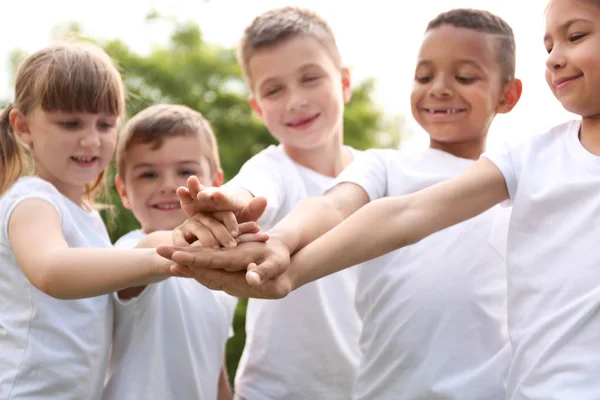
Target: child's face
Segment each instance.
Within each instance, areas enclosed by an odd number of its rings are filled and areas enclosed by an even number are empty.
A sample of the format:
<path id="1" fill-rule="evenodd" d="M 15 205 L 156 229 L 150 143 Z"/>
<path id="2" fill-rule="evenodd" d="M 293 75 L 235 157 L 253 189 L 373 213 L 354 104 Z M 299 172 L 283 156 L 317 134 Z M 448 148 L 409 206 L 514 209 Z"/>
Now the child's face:
<path id="1" fill-rule="evenodd" d="M 414 118 L 429 135 L 433 146 L 441 149 L 458 144 L 467 144 L 471 142 L 475 145 L 480 146 L 497 111 L 498 106 L 503 96 L 501 69 L 497 57 L 497 42 L 489 35 L 469 29 L 459 28 L 449 25 L 443 25 L 427 32 L 419 52 L 411 97 L 411 107 Z"/>
<path id="2" fill-rule="evenodd" d="M 349 101 L 351 92 L 348 71 L 335 65 L 324 46 L 312 37 L 297 37 L 272 47 L 262 49 L 252 56 L 248 65 L 253 87 L 253 98 L 250 102 L 273 136 L 286 146 L 297 149 L 308 150 L 323 146 L 334 141 L 339 141 L 342 134 L 344 104 Z"/>
<path id="3" fill-rule="evenodd" d="M 600 8 L 590 1 L 552 0 L 549 4 L 546 16 L 546 31 L 544 39 L 544 43 L 549 53 L 547 61 L 546 78 L 548 84 L 553 93 L 566 110 L 585 117 L 594 116 L 600 114 Z"/>
<path id="4" fill-rule="evenodd" d="M 139 143 L 133 144 L 127 153 L 125 163 L 124 182 L 118 176 L 115 180 L 124 207 L 131 209 L 144 231 L 148 233 L 159 230 L 172 230 L 184 222 L 185 217 L 176 194 L 176 189 L 180 186 L 185 186 L 187 178 L 192 175 L 196 175 L 204 186 L 219 186 L 222 182 L 222 176 L 220 172 L 211 177 L 210 164 L 202 154 L 201 142 L 195 134 L 184 135 L 165 138 L 160 148 L 154 149 L 154 143 L 143 144 Z"/>
<path id="5" fill-rule="evenodd" d="M 29 145 L 35 161 L 35 174 L 51 182 L 64 194 L 76 202 L 80 201 L 84 186 L 92 182 L 105 169 L 112 159 L 116 145 L 118 116 L 114 115 L 82 113 L 49 112 L 37 107 L 26 117 L 18 113 L 11 118 L 16 132 L 22 141 Z"/>

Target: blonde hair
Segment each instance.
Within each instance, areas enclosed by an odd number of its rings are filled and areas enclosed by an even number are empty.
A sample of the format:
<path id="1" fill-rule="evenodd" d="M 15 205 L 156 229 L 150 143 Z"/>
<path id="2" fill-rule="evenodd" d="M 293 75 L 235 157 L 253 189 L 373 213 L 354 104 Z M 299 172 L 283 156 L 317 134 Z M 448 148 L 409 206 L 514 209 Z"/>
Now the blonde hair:
<path id="1" fill-rule="evenodd" d="M 258 51 L 265 48 L 272 47 L 296 37 L 312 37 L 324 46 L 335 65 L 341 68 L 342 61 L 332 29 L 324 19 L 313 11 L 296 7 L 288 6 L 281 8 L 270 10 L 256 17 L 245 30 L 239 45 L 237 57 L 247 84 L 252 90 L 252 78 L 249 71 L 249 62 L 252 56 Z"/>
<path id="2" fill-rule="evenodd" d="M 15 109 L 26 115 L 39 106 L 45 111 L 101 113 L 123 116 L 125 112 L 125 91 L 121 76 L 111 59 L 100 47 L 87 43 L 63 43 L 49 46 L 27 57 L 19 66 L 16 72 L 14 101 L 6 107 L 0 115 L 0 195 L 9 189 L 14 183 L 30 166 L 30 158 L 28 149 L 17 137 L 9 121 L 10 112 Z M 97 178 L 86 186 L 84 194 L 90 202 L 103 184 L 106 171 L 102 172 Z"/>
<path id="3" fill-rule="evenodd" d="M 117 174 L 121 179 L 125 179 L 125 170 L 127 153 L 134 144 L 151 144 L 153 149 L 159 149 L 166 138 L 187 135 L 195 135 L 201 141 L 202 155 L 209 163 L 211 176 L 215 175 L 221 168 L 216 138 L 208 121 L 198 112 L 184 105 L 161 104 L 148 107 L 131 118 L 126 124 L 119 135 L 116 153 Z"/>

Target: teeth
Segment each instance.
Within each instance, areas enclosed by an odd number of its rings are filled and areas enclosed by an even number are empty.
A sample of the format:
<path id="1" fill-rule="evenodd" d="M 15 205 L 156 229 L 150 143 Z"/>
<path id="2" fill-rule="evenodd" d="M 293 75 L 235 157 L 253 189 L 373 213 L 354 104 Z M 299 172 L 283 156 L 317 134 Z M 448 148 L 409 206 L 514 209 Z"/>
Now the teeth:
<path id="1" fill-rule="evenodd" d="M 461 111 L 460 109 L 453 108 L 451 109 L 425 109 L 429 112 L 434 113 L 441 113 L 452 114 L 457 113 Z"/>
<path id="2" fill-rule="evenodd" d="M 178 204 L 158 204 L 153 206 L 155 207 L 155 208 L 163 210 L 163 209 L 166 210 L 176 209 L 180 208 L 180 205 Z"/>
<path id="3" fill-rule="evenodd" d="M 77 161 L 83 162 L 88 163 L 86 162 L 91 162 L 96 158 L 94 157 L 71 157 Z"/>

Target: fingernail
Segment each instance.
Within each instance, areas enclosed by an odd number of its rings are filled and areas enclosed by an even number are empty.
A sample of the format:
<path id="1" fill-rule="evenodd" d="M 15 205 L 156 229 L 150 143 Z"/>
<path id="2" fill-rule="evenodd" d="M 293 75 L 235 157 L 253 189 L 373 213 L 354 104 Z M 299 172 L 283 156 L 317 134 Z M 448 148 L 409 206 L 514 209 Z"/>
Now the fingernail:
<path id="1" fill-rule="evenodd" d="M 237 230 L 231 230 L 231 232 L 230 232 L 233 237 L 237 237 L 238 233 Z"/>
<path id="2" fill-rule="evenodd" d="M 235 247 L 237 246 L 237 242 L 234 240 L 228 242 L 228 247 Z"/>

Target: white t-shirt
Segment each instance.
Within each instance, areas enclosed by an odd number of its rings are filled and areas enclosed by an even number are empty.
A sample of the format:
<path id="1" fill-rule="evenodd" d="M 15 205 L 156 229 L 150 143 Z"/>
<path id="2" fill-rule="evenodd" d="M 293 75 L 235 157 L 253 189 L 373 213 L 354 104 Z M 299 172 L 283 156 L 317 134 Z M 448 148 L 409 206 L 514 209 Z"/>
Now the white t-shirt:
<path id="1" fill-rule="evenodd" d="M 580 121 L 571 121 L 527 140 L 484 155 L 498 167 L 505 177 L 513 209 L 508 238 L 508 307 L 509 331 L 514 355 L 507 382 L 508 398 L 512 400 L 549 400 L 600 399 L 600 184 L 600 158 L 588 152 L 578 140 Z"/>
<path id="2" fill-rule="evenodd" d="M 41 199 L 56 208 L 60 217 L 62 232 L 69 246 L 75 248 L 98 248 L 111 247 L 111 243 L 103 221 L 97 212 L 88 213 L 60 193 L 52 184 L 39 178 L 20 178 L 0 199 L 0 399 L 6 400 L 71 399 L 75 400 L 100 398 L 105 377 L 112 329 L 112 303 L 109 295 L 75 300 L 62 300 L 51 297 L 35 288 L 25 276 L 17 264 L 8 239 L 8 223 L 15 208 L 26 199 Z M 31 243 L 31 250 L 36 251 L 36 243 Z"/>
<path id="3" fill-rule="evenodd" d="M 223 363 L 225 345 L 228 339 L 237 299 L 222 292 L 214 292 L 204 287 L 194 280 L 183 278 L 172 278 L 147 286 L 138 297 L 128 300 L 122 300 L 115 294 L 114 336 L 109 369 L 103 400 L 182 399 L 217 399 L 218 381 Z M 134 247 L 147 235 L 140 230 L 127 233 L 115 243 L 115 247 L 128 248 Z"/>
<path id="4" fill-rule="evenodd" d="M 363 323 L 360 345 L 363 353 L 353 398 L 364 400 L 424 400 L 458 399 L 463 400 L 504 400 L 504 383 L 509 363 L 510 352 L 506 328 L 506 271 L 503 257 L 488 242 L 490 235 L 507 236 L 508 210 L 497 207 L 479 216 L 435 234 L 420 242 L 359 265 L 356 306 Z M 438 150 L 428 149 L 423 151 L 369 150 L 339 175 L 336 183 L 351 182 L 360 185 L 372 200 L 411 193 L 448 179 L 463 172 L 472 162 Z"/>
<path id="5" fill-rule="evenodd" d="M 246 343 L 236 376 L 236 393 L 246 400 L 280 399 L 293 400 L 348 400 L 351 396 L 359 356 L 358 339 L 361 327 L 357 313 L 353 306 L 356 281 L 356 272 L 350 269 L 308 284 L 289 294 L 286 298 L 278 300 L 249 299 L 246 319 Z M 268 208 L 259 222 L 262 230 L 268 230 L 291 211 L 299 202 L 309 197 L 322 195 L 323 191 L 332 184 L 333 178 L 321 175 L 292 161 L 281 146 L 272 146 L 253 157 L 242 168 L 239 173 L 228 185 L 242 186 L 256 196 L 265 196 L 268 200 Z"/>

